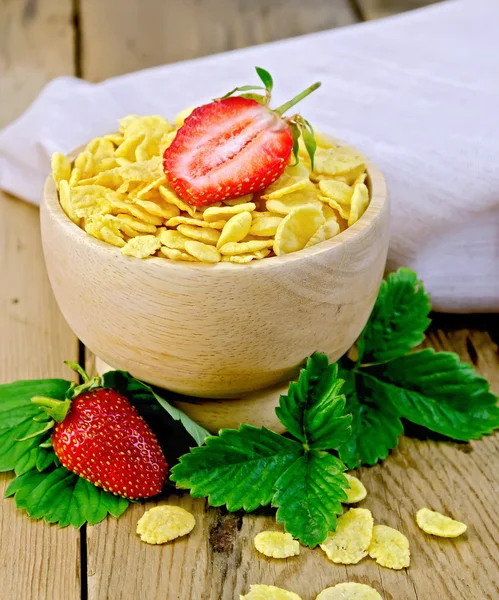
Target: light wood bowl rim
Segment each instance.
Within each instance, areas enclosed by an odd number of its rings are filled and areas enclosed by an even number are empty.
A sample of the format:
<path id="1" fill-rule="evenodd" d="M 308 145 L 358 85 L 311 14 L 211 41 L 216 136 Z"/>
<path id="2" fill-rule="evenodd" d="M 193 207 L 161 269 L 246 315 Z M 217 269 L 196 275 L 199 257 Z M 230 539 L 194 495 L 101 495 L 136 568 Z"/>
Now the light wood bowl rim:
<path id="1" fill-rule="evenodd" d="M 382 211 L 387 198 L 387 191 L 385 179 L 380 169 L 367 157 L 362 153 L 366 163 L 367 180 L 371 198 L 367 210 L 357 222 L 333 238 L 310 247 L 292 253 L 250 262 L 244 265 L 244 269 L 268 269 L 277 268 L 285 262 L 296 262 L 303 261 L 322 254 L 337 246 L 345 246 L 364 230 L 372 226 Z M 68 217 L 61 207 L 55 182 L 50 173 L 46 180 L 43 192 L 43 197 L 50 216 L 76 240 L 93 248 L 97 251 L 103 251 L 112 252 L 125 261 L 137 259 L 123 255 L 119 248 L 95 238 L 77 225 Z M 225 262 L 220 262 L 215 264 L 180 261 L 176 261 L 158 257 L 151 257 L 146 259 L 148 264 L 157 266 L 162 269 L 168 268 L 181 269 L 209 269 L 217 271 L 236 269 L 241 269 L 242 265 Z M 332 136 L 324 136 L 340 147 L 350 148 L 358 152 L 356 148 Z M 85 143 L 75 149 L 67 155 L 71 161 L 85 148 Z"/>

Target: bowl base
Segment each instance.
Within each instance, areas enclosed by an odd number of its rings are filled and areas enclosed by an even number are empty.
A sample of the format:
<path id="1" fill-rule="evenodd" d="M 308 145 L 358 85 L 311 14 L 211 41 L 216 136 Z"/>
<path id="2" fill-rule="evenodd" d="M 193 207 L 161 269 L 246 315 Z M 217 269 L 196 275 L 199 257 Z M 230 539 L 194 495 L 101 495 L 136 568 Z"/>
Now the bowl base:
<path id="1" fill-rule="evenodd" d="M 263 426 L 278 433 L 283 433 L 285 429 L 275 414 L 275 409 L 279 402 L 280 395 L 286 393 L 288 384 L 278 386 L 245 394 L 233 399 L 209 399 L 186 396 L 167 391 L 169 401 L 200 425 L 212 433 L 218 433 L 219 429 L 228 428 L 236 429 L 243 423 L 259 427 Z M 96 356 L 95 369 L 98 375 L 102 375 L 113 368 Z"/>

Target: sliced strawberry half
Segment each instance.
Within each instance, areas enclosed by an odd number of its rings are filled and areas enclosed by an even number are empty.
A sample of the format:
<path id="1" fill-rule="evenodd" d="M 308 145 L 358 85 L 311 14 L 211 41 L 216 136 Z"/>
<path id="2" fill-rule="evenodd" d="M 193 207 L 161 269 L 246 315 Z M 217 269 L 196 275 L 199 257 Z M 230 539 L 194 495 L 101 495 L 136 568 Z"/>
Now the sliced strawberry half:
<path id="1" fill-rule="evenodd" d="M 185 121 L 172 143 L 164 152 L 163 163 L 167 180 L 180 197 L 192 205 L 199 206 L 241 196 L 264 189 L 279 178 L 289 162 L 292 150 L 297 148 L 297 135 L 294 129 L 304 125 L 305 121 L 297 115 L 289 119 L 282 117 L 282 113 L 317 88 L 319 84 L 315 84 L 294 99 L 276 110 L 270 109 L 267 105 L 270 99 L 270 89 L 267 85 L 267 96 L 257 96 L 258 100 L 242 96 L 225 97 L 196 108 Z"/>

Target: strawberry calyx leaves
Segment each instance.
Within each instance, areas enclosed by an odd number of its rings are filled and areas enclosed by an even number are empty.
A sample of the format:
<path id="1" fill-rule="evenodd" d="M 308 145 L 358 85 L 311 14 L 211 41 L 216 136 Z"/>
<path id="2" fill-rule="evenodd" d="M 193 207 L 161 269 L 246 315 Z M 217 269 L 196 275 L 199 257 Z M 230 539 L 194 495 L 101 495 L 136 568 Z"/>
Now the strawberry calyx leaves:
<path id="1" fill-rule="evenodd" d="M 241 97 L 254 100 L 265 106 L 277 114 L 284 119 L 290 128 L 293 139 L 293 147 L 292 151 L 295 159 L 294 167 L 299 161 L 298 151 L 299 149 L 299 140 L 301 136 L 310 159 L 312 168 L 312 171 L 314 167 L 314 159 L 316 148 L 316 144 L 313 127 L 309 122 L 300 115 L 296 114 L 290 117 L 282 117 L 286 112 L 321 86 L 321 82 L 316 82 L 276 109 L 271 109 L 269 105 L 274 84 L 273 79 L 270 73 L 261 67 L 254 67 L 257 73 L 263 84 L 264 85 L 246 85 L 234 88 L 226 94 L 216 100 L 222 100 L 230 97 L 236 94 Z"/>

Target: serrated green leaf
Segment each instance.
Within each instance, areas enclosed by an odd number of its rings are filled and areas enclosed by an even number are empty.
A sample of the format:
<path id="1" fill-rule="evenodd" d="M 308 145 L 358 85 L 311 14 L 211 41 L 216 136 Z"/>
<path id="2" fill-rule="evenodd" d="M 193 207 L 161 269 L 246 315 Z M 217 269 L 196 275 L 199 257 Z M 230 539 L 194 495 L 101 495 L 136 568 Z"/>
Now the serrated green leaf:
<path id="1" fill-rule="evenodd" d="M 275 483 L 285 471 L 303 452 L 302 445 L 264 428 L 258 428 L 243 424 L 239 430 L 222 430 L 218 436 L 208 437 L 204 446 L 192 449 L 190 453 L 181 457 L 179 464 L 172 469 L 171 478 L 179 488 L 188 489 L 193 497 L 207 497 L 211 506 L 219 506 L 226 505 L 229 512 L 243 508 L 247 513 L 270 503 L 274 492 Z"/>
<path id="2" fill-rule="evenodd" d="M 54 454 L 52 450 L 38 449 L 39 444 L 50 437 L 50 432 L 45 432 L 41 435 L 22 441 L 17 441 L 43 429 L 49 418 L 40 412 L 39 408 L 31 403 L 31 398 L 36 395 L 48 396 L 55 399 L 64 400 L 66 393 L 70 386 L 70 382 L 60 379 L 47 379 L 43 380 L 26 380 L 0 385 L 0 471 L 15 470 L 18 475 L 36 467 L 38 461 L 47 460 L 46 453 Z M 33 417 L 41 417 L 35 422 Z"/>
<path id="3" fill-rule="evenodd" d="M 402 268 L 389 275 L 387 280 L 382 282 L 378 296 L 370 318 L 359 339 L 358 344 L 359 357 L 358 363 L 372 363 L 385 362 L 404 355 L 424 340 L 424 333 L 431 322 L 428 316 L 431 309 L 430 300 L 416 274 L 411 269 Z"/>
<path id="4" fill-rule="evenodd" d="M 302 543 L 307 546 L 313 547 L 324 541 L 329 531 L 334 531 L 336 527 L 337 515 L 343 512 L 341 502 L 346 502 L 347 498 L 345 490 L 348 486 L 348 481 L 342 473 L 345 467 L 343 463 L 329 453 L 312 450 L 293 462 L 275 483 L 276 491 L 272 504 L 278 508 L 276 516 L 277 522 L 284 523 L 285 530 Z"/>
<path id="5" fill-rule="evenodd" d="M 364 378 L 362 374 L 340 368 L 340 375 L 346 381 L 343 390 L 346 395 L 346 405 L 345 412 L 352 415 L 351 435 L 343 445 L 339 447 L 339 455 L 341 459 L 351 469 L 357 468 L 360 464 L 373 465 L 388 456 L 389 451 L 398 445 L 398 438 L 403 432 L 403 425 L 396 410 L 382 389 L 380 390 L 370 378 Z"/>
<path id="6" fill-rule="evenodd" d="M 172 419 L 180 422 L 185 429 L 195 441 L 198 445 L 202 445 L 205 439 L 210 435 L 209 432 L 192 420 L 183 412 L 168 402 L 165 398 L 161 396 L 150 386 L 132 377 L 129 373 L 122 371 L 110 371 L 104 375 L 103 380 L 104 387 L 111 387 L 117 390 L 127 397 L 132 404 L 140 411 L 145 409 L 146 415 L 143 414 L 150 425 L 154 425 L 153 420 L 146 416 L 148 411 L 156 418 L 163 418 L 167 415 Z"/>
<path id="7" fill-rule="evenodd" d="M 264 69 L 259 67 L 255 67 L 255 69 L 257 73 L 264 85 L 268 93 L 272 93 L 271 92 L 273 88 L 273 79 L 270 73 Z"/>
<path id="8" fill-rule="evenodd" d="M 336 364 L 329 364 L 326 354 L 314 353 L 307 361 L 305 368 L 301 370 L 298 381 L 289 383 L 288 394 L 280 397 L 279 407 L 276 408 L 276 414 L 287 430 L 291 434 L 309 447 L 324 450 L 337 449 L 350 435 L 349 427 L 351 420 L 350 416 L 344 415 L 345 399 L 340 393 L 343 382 L 338 376 L 338 368 Z"/>
<path id="9" fill-rule="evenodd" d="M 457 354 L 446 352 L 436 352 L 432 349 L 424 349 L 409 354 L 382 365 L 366 370 L 366 376 L 378 390 L 379 394 L 382 390 L 404 418 L 440 434 L 462 441 L 477 439 L 499 427 L 499 409 L 496 396 L 490 392 L 488 382 L 474 372 L 471 366 L 460 362 Z"/>
<path id="10" fill-rule="evenodd" d="M 14 496 L 17 508 L 25 510 L 32 519 L 43 519 L 49 523 L 56 523 L 61 527 L 71 526 L 78 528 L 86 522 L 93 525 L 101 521 L 109 514 L 118 517 L 125 511 L 129 503 L 126 499 L 117 497 L 97 487 L 63 467 L 58 467 L 49 472 L 40 473 L 36 470 L 32 470 L 14 479 L 6 489 L 5 497 Z"/>

